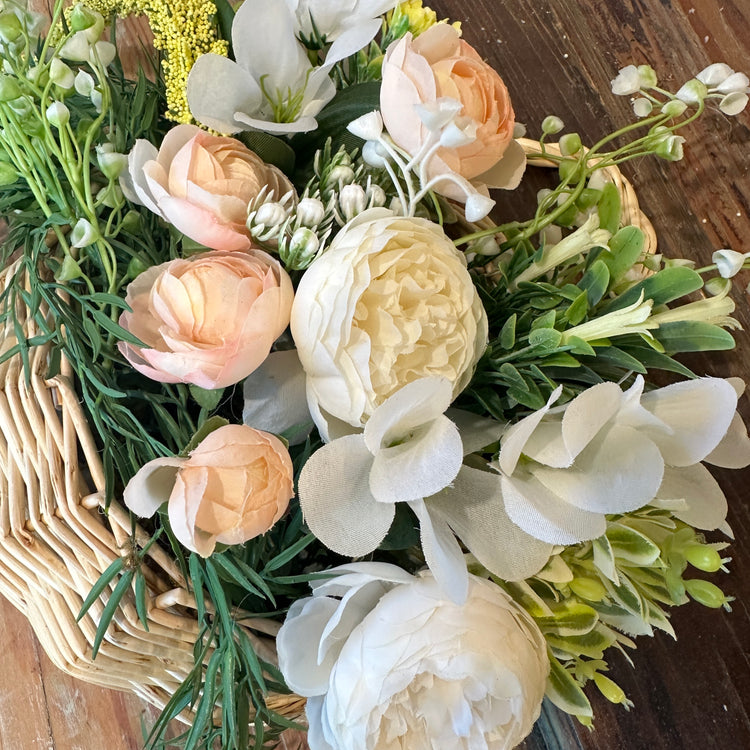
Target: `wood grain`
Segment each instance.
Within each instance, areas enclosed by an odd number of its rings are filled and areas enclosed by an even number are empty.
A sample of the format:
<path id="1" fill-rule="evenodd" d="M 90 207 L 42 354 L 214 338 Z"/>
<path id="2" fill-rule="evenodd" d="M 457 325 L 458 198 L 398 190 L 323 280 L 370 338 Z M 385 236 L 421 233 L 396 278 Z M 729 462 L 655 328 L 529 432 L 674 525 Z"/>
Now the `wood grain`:
<path id="1" fill-rule="evenodd" d="M 554 113 L 589 143 L 632 119 L 627 99 L 610 95 L 609 83 L 621 65 L 652 63 L 666 87 L 674 89 L 710 62 L 723 61 L 739 70 L 750 68 L 750 0 L 608 0 L 595 3 L 567 0 L 439 0 L 430 4 L 443 16 L 463 21 L 464 35 L 502 75 L 512 94 L 518 120 L 526 123 L 530 137 L 538 136 L 541 118 Z M 715 472 L 730 502 L 729 519 L 738 540 L 732 545 L 732 574 L 719 582 L 736 598 L 732 613 L 708 610 L 694 603 L 680 608 L 672 615 L 678 641 L 663 635 L 639 639 L 633 669 L 622 656 L 612 656 L 610 675 L 624 688 L 636 706 L 628 712 L 589 691 L 595 712 L 595 732 L 590 732 L 548 705 L 524 750 L 719 750 L 750 747 L 750 502 L 750 471 Z M 731 119 L 711 110 L 688 130 L 684 161 L 674 164 L 647 159 L 625 169 L 658 233 L 662 253 L 694 259 L 703 266 L 714 250 L 723 247 L 750 252 L 750 113 Z M 113 750 L 140 748 L 140 718 L 150 721 L 154 714 L 135 699 L 68 680 L 39 653 L 29 627 L 7 602 L 0 603 L 0 631 L 6 636 L 0 704 L 0 750 Z M 692 357 L 690 364 L 699 374 L 739 375 L 750 381 L 750 343 L 747 332 L 739 332 L 737 349 L 731 353 Z M 499 215 L 518 217 L 529 210 L 528 192 L 500 196 Z M 745 290 L 750 274 L 744 272 L 735 283 L 736 315 L 750 331 L 750 315 Z M 750 407 L 746 396 L 740 408 L 750 422 Z"/>

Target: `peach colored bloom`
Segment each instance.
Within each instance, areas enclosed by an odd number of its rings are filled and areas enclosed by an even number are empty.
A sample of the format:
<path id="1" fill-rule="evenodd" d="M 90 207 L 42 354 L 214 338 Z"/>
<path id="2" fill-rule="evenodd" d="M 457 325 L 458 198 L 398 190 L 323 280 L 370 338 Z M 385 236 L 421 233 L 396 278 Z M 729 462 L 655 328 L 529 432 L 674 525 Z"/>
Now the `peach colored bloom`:
<path id="1" fill-rule="evenodd" d="M 430 134 L 414 105 L 434 105 L 437 100 L 447 98 L 457 100 L 462 106 L 458 116 L 464 121 L 476 125 L 476 138 L 470 143 L 453 148 L 442 147 L 427 165 L 430 176 L 450 172 L 489 187 L 516 187 L 523 172 L 525 161 L 521 147 L 513 141 L 515 118 L 507 89 L 499 76 L 468 43 L 460 39 L 460 32 L 449 24 L 436 24 L 414 39 L 410 33 L 388 47 L 382 67 L 381 111 L 385 126 L 393 141 L 411 155 L 415 155 Z M 437 191 L 461 199 L 460 195 L 451 195 L 452 184 L 446 181 L 438 184 Z"/>
<path id="2" fill-rule="evenodd" d="M 278 262 L 263 251 L 251 250 L 247 252 L 210 251 L 185 259 L 178 259 L 151 268 L 141 274 L 128 286 L 126 300 L 132 311 L 121 314 L 119 324 L 146 345 L 141 347 L 123 341 L 119 343 L 120 353 L 141 373 L 159 382 L 190 383 L 206 389 L 222 388 L 238 382 L 255 370 L 266 358 L 274 342 L 288 325 L 293 297 L 292 281 Z"/>
<path id="3" fill-rule="evenodd" d="M 159 150 L 146 140 L 138 139 L 128 158 L 128 172 L 122 181 L 123 189 L 129 199 L 145 206 L 171 223 L 181 232 L 197 242 L 213 249 L 230 251 L 250 249 L 251 241 L 246 225 L 248 203 L 255 198 L 263 187 L 273 190 L 277 198 L 294 188 L 280 170 L 266 163 L 236 139 L 212 135 L 192 125 L 183 124 L 175 127 L 165 137 Z"/>
<path id="4" fill-rule="evenodd" d="M 138 516 L 149 517 L 166 501 L 170 525 L 177 539 L 188 548 L 205 557 L 212 553 L 217 543 L 230 545 L 241 544 L 269 530 L 285 511 L 293 494 L 293 464 L 286 448 L 276 436 L 243 425 L 225 425 L 212 432 L 185 458 L 160 458 L 146 464 L 128 483 L 123 496 L 126 506 Z"/>

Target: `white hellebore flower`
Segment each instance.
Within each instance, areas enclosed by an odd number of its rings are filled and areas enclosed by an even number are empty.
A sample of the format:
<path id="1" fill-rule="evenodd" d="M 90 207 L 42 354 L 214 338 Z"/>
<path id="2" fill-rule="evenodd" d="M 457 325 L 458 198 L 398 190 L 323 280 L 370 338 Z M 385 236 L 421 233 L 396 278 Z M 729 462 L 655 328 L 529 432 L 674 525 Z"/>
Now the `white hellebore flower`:
<path id="1" fill-rule="evenodd" d="M 714 377 L 685 381 L 643 394 L 644 380 L 639 376 L 632 387 L 624 392 L 614 383 L 596 384 L 559 409 L 550 408 L 561 392 L 557 389 L 546 406 L 510 427 L 504 436 L 498 462 L 504 508 L 512 520 L 528 534 L 553 544 L 571 544 L 600 537 L 606 530 L 606 514 L 630 512 L 654 502 L 668 501 L 676 517 L 700 529 L 728 529 L 725 520 L 727 505 L 723 493 L 701 461 L 723 466 L 743 466 L 750 463 L 750 442 L 739 417 L 734 416 L 738 396 L 734 383 Z"/>
<path id="2" fill-rule="evenodd" d="M 395 566 L 383 563 L 354 563 L 331 570 L 332 578 L 312 583 L 313 596 L 294 602 L 277 638 L 280 669 L 291 689 L 305 697 L 311 750 L 429 750 L 511 750 L 527 736 L 539 714 L 549 666 L 544 638 L 533 620 L 492 582 L 471 575 L 467 600 L 463 605 L 446 600 L 431 573 L 416 578 Z"/>
<path id="3" fill-rule="evenodd" d="M 314 38 L 315 32 L 328 43 L 334 42 L 329 49 L 326 58 L 328 64 L 332 59 L 339 60 L 346 58 L 367 46 L 374 38 L 381 27 L 381 15 L 392 9 L 398 4 L 398 0 L 286 0 L 287 5 L 295 17 L 297 37 L 308 39 Z"/>
<path id="4" fill-rule="evenodd" d="M 232 42 L 236 62 L 210 52 L 198 58 L 190 72 L 187 85 L 187 98 L 193 116 L 203 124 L 227 135 L 243 130 L 258 130 L 283 134 L 313 130 L 317 125 L 315 117 L 322 108 L 335 94 L 335 87 L 329 76 L 330 66 L 337 61 L 329 56 L 325 66 L 313 68 L 303 47 L 295 37 L 296 21 L 287 3 L 262 0 L 245 0 L 235 15 L 232 27 Z"/>

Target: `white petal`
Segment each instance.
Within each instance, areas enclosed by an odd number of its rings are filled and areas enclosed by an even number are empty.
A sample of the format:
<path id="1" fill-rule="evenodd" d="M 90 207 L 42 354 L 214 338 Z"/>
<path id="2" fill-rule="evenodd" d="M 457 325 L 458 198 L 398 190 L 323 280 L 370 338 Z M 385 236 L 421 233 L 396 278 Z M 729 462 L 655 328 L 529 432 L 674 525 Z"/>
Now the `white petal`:
<path id="1" fill-rule="evenodd" d="M 554 469 L 536 465 L 532 470 L 533 476 L 564 501 L 581 509 L 597 513 L 621 513 L 635 510 L 647 504 L 655 497 L 663 476 L 664 464 L 660 451 L 653 442 L 633 428 L 615 424 L 610 427 L 578 457 L 571 469 Z"/>
<path id="2" fill-rule="evenodd" d="M 667 464 L 673 466 L 688 466 L 699 462 L 715 449 L 725 435 L 734 416 L 737 403 L 737 396 L 731 384 L 721 378 L 703 378 L 676 383 L 644 394 L 641 399 L 641 405 L 674 430 L 672 435 L 649 430 L 649 437 L 657 444 Z"/>
<path id="3" fill-rule="evenodd" d="M 668 467 L 665 471 L 664 479 L 658 493 L 658 497 L 670 500 L 686 500 L 687 509 L 674 511 L 676 517 L 696 528 L 707 530 L 718 529 L 724 524 L 728 508 L 726 499 L 719 485 L 707 469 L 702 464 L 676 469 Z"/>
<path id="4" fill-rule="evenodd" d="M 124 194 L 127 199 L 144 206 L 159 216 L 163 216 L 143 178 L 143 167 L 147 162 L 156 160 L 158 156 L 158 149 L 146 139 L 137 139 L 128 156 L 128 170 L 121 175 L 120 184 Z"/>
<path id="5" fill-rule="evenodd" d="M 299 427 L 292 435 L 288 435 L 289 442 L 293 444 L 304 441 L 312 426 L 312 418 L 307 405 L 305 375 L 295 349 L 271 353 L 259 368 L 249 375 L 245 380 L 243 388 L 244 394 L 243 422 L 253 428 L 275 433 L 285 432 L 293 427 Z"/>
<path id="6" fill-rule="evenodd" d="M 470 222 L 477 222 L 486 217 L 495 205 L 495 201 L 489 197 L 485 196 L 478 192 L 472 192 L 466 198 L 464 211 L 466 220 Z"/>
<path id="7" fill-rule="evenodd" d="M 713 465 L 726 468 L 739 469 L 750 465 L 750 440 L 746 426 L 740 414 L 735 413 L 727 433 L 714 450 L 706 456 L 704 460 Z"/>
<path id="8" fill-rule="evenodd" d="M 340 438 L 322 447 L 308 459 L 299 477 L 298 488 L 300 503 L 306 523 L 320 541 L 335 552 L 352 557 L 358 557 L 372 552 L 381 542 L 389 530 L 395 512 L 394 505 L 376 501 L 369 489 L 369 475 L 372 464 L 372 457 L 359 434 Z"/>
<path id="9" fill-rule="evenodd" d="M 619 386 L 614 383 L 607 382 L 598 384 L 588 389 L 572 400 L 565 410 L 562 422 L 563 439 L 570 455 L 574 458 L 590 444 L 607 422 L 613 418 L 619 409 L 623 399 L 623 393 Z"/>
<path id="10" fill-rule="evenodd" d="M 397 440 L 401 440 L 411 431 L 434 420 L 446 411 L 452 399 L 452 386 L 446 378 L 431 377 L 420 379 L 409 383 L 385 400 L 372 414 L 365 427 L 364 434 L 365 444 L 374 455 L 383 447 Z"/>
<path id="11" fill-rule="evenodd" d="M 432 517 L 441 516 L 482 565 L 502 579 L 512 581 L 522 580 L 535 574 L 547 563 L 552 550 L 552 545 L 527 534 L 508 518 L 503 501 L 500 475 L 463 466 L 452 486 L 426 500 Z"/>
<path id="12" fill-rule="evenodd" d="M 234 113 L 234 120 L 243 127 L 236 129 L 253 130 L 279 134 L 289 134 L 301 132 L 308 132 L 317 128 L 317 122 L 314 117 L 300 117 L 293 121 L 280 123 L 256 117 L 247 116 L 244 112 L 238 111 Z"/>
<path id="13" fill-rule="evenodd" d="M 243 129 L 242 125 L 235 116 L 237 112 L 248 114 L 257 113 L 262 106 L 263 98 L 259 85 L 253 76 L 234 62 L 222 56 L 209 53 L 202 55 L 197 59 L 188 76 L 187 87 L 188 104 L 195 119 L 207 126 L 221 133 L 231 134 Z M 217 85 L 216 81 L 221 81 L 221 85 Z"/>
<path id="14" fill-rule="evenodd" d="M 746 93 L 750 84 L 750 80 L 746 74 L 739 72 L 731 74 L 716 86 L 718 92 L 725 94 L 736 93 L 734 92 Z"/>
<path id="15" fill-rule="evenodd" d="M 382 117 L 379 110 L 374 110 L 359 117 L 347 125 L 347 129 L 356 136 L 366 141 L 375 141 L 382 135 L 383 125 Z"/>
<path id="16" fill-rule="evenodd" d="M 510 190 L 515 189 L 520 183 L 526 168 L 526 156 L 523 147 L 516 141 L 511 141 L 500 160 L 489 169 L 471 180 L 474 184 L 485 185 L 490 188 L 494 188 Z"/>
<path id="17" fill-rule="evenodd" d="M 733 92 L 723 97 L 719 104 L 719 109 L 726 115 L 731 116 L 735 116 L 741 113 L 747 106 L 750 99 L 746 93 L 742 92 Z"/>
<path id="18" fill-rule="evenodd" d="M 712 87 L 721 83 L 734 73 L 734 70 L 728 65 L 724 63 L 713 63 L 705 68 L 697 74 L 696 78 L 708 86 Z"/>
<path id="19" fill-rule="evenodd" d="M 355 24 L 348 27 L 332 44 L 326 54 L 325 67 L 331 67 L 337 62 L 346 58 L 367 46 L 374 38 L 380 29 L 381 23 L 380 18 L 366 19 L 362 18 Z"/>
<path id="20" fill-rule="evenodd" d="M 457 426 L 463 446 L 464 455 L 476 452 L 494 443 L 498 442 L 505 426 L 493 419 L 459 409 L 449 408 L 445 415 Z"/>
<path id="21" fill-rule="evenodd" d="M 316 597 L 295 601 L 277 636 L 276 642 L 280 668 L 289 687 L 297 694 L 306 697 L 322 695 L 327 691 L 329 675 L 339 653 L 332 653 L 320 663 L 318 659 L 318 650 L 310 645 L 318 642 L 327 624 L 338 608 L 338 601 L 327 597 Z"/>
<path id="22" fill-rule="evenodd" d="M 423 500 L 409 503 L 420 521 L 420 539 L 426 562 L 443 592 L 456 604 L 464 604 L 468 591 L 468 572 L 462 551 L 447 523 L 440 516 L 432 517 Z"/>
<path id="23" fill-rule="evenodd" d="M 558 399 L 562 392 L 562 385 L 553 392 L 545 406 L 511 426 L 503 436 L 498 460 L 501 470 L 508 475 L 512 474 L 527 442 L 553 403 Z"/>
<path id="24" fill-rule="evenodd" d="M 381 502 L 393 502 L 417 500 L 436 493 L 451 483 L 460 469 L 463 458 L 463 448 L 457 428 L 448 418 L 441 415 L 431 423 L 425 431 L 418 429 L 412 438 L 392 447 L 379 450 L 373 459 L 369 486 L 374 497 Z"/>
<path id="25" fill-rule="evenodd" d="M 606 532 L 606 519 L 604 515 L 579 509 L 565 502 L 539 482 L 533 478 L 526 479 L 502 477 L 502 493 L 507 513 L 511 520 L 527 533 L 536 538 L 554 544 L 569 545 L 599 537 Z"/>
<path id="26" fill-rule="evenodd" d="M 174 486 L 176 476 L 179 468 L 184 464 L 187 459 L 175 457 L 166 457 L 153 460 L 142 467 L 129 481 L 123 493 L 123 500 L 126 506 L 139 517 L 148 518 L 152 516 L 162 504 L 167 502 Z"/>

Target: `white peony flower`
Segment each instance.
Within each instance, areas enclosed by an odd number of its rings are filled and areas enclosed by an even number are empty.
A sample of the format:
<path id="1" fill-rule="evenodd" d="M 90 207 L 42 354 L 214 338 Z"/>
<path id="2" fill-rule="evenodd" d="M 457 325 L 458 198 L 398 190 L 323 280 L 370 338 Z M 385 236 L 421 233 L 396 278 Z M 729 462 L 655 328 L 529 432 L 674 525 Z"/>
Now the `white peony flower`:
<path id="1" fill-rule="evenodd" d="M 424 377 L 444 377 L 450 382 L 454 399 L 466 386 L 487 343 L 487 317 L 465 264 L 465 259 L 438 225 L 420 218 L 399 217 L 385 209 L 367 209 L 337 233 L 328 250 L 309 266 L 297 288 L 290 326 L 307 379 L 307 390 L 311 413 L 325 439 L 362 427 L 376 408 L 405 384 Z"/>
<path id="2" fill-rule="evenodd" d="M 314 117 L 335 94 L 335 87 L 328 74 L 334 60 L 329 56 L 326 66 L 313 68 L 303 47 L 295 36 L 296 21 L 287 3 L 262 0 L 245 0 L 235 15 L 232 27 L 232 41 L 236 62 L 212 53 L 204 54 L 197 59 L 188 77 L 187 96 L 192 115 L 201 123 L 222 133 L 235 133 L 242 130 L 258 130 L 282 134 L 313 130 L 318 125 Z"/>
<path id="3" fill-rule="evenodd" d="M 539 714 L 549 668 L 545 640 L 533 620 L 493 583 L 471 575 L 468 599 L 462 606 L 446 600 L 430 573 L 414 578 L 395 566 L 381 563 L 354 563 L 331 570 L 333 578 L 313 583 L 313 597 L 294 602 L 277 638 L 280 668 L 291 688 L 306 698 L 311 750 L 404 750 L 509 750 L 526 738 Z"/>
<path id="4" fill-rule="evenodd" d="M 606 514 L 629 512 L 660 500 L 680 501 L 674 512 L 678 518 L 700 529 L 727 529 L 725 521 L 727 506 L 723 493 L 701 461 L 725 465 L 747 465 L 750 461 L 750 442 L 738 436 L 742 430 L 734 418 L 738 395 L 733 383 L 715 377 L 685 381 L 643 394 L 643 379 L 639 376 L 632 387 L 624 392 L 614 383 L 596 384 L 559 409 L 550 408 L 561 392 L 558 388 L 546 406 L 510 427 L 503 438 L 498 464 L 503 502 L 508 516 L 528 534 L 553 544 L 573 544 L 601 536 L 606 530 Z"/>

